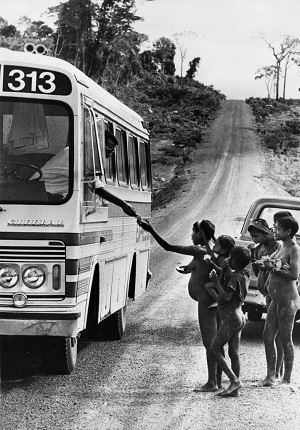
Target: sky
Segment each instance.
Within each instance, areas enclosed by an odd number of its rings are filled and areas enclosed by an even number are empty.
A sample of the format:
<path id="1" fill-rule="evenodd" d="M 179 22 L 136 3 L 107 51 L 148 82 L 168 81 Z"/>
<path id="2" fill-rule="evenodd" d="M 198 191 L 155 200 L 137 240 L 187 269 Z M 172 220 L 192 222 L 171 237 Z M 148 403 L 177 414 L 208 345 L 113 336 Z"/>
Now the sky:
<path id="1" fill-rule="evenodd" d="M 267 92 L 264 80 L 255 80 L 256 71 L 260 68 L 274 64 L 274 58 L 270 49 L 262 36 L 277 48 L 286 35 L 296 38 L 300 37 L 300 0 L 154 0 L 150 1 L 135 0 L 138 7 L 137 15 L 144 18 L 143 22 L 136 24 L 134 29 L 149 36 L 149 44 L 161 37 L 167 37 L 174 41 L 174 34 L 183 33 L 191 36 L 184 39 L 187 50 L 186 59 L 183 64 L 183 75 L 188 68 L 188 63 L 196 57 L 201 58 L 196 78 L 205 85 L 212 85 L 229 99 L 244 99 L 250 97 L 267 97 Z M 0 16 L 13 25 L 20 16 L 26 15 L 33 20 L 46 18 L 40 15 L 49 7 L 59 4 L 60 0 L 0 0 L 1 8 Z M 293 66 L 288 70 L 286 98 L 300 98 L 300 68 Z M 180 57 L 178 52 L 175 58 L 176 74 L 180 74 Z"/>

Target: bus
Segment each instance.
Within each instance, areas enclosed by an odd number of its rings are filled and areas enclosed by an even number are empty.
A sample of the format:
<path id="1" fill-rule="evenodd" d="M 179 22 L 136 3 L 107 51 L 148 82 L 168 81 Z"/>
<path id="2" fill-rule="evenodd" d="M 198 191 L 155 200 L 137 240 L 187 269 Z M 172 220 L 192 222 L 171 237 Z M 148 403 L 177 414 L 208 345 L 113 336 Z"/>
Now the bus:
<path id="1" fill-rule="evenodd" d="M 28 45 L 25 53 L 0 48 L 0 334 L 2 339 L 17 340 L 17 336 L 39 336 L 47 370 L 52 373 L 70 374 L 76 365 L 78 339 L 82 331 L 94 339 L 122 339 L 126 322 L 126 306 L 129 299 L 134 300 L 146 290 L 149 277 L 150 236 L 137 225 L 135 218 L 125 215 L 121 208 L 99 197 L 94 191 L 93 184 L 98 177 L 104 184 L 107 190 L 131 204 L 140 216 L 149 218 L 151 214 L 151 171 L 149 133 L 141 117 L 68 62 L 45 55 L 40 46 Z M 106 132 L 113 133 L 118 142 L 115 152 L 109 159 L 105 155 Z"/>

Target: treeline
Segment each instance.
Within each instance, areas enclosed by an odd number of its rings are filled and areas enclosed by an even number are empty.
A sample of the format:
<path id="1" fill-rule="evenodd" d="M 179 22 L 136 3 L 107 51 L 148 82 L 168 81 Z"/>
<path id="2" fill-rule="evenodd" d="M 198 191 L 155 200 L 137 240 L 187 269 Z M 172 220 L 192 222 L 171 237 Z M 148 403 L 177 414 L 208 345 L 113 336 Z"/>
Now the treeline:
<path id="1" fill-rule="evenodd" d="M 30 42 L 36 44 L 43 43 L 48 50 L 48 54 L 68 61 L 142 115 L 148 123 L 153 137 L 167 136 L 179 142 L 193 145 L 201 140 L 202 128 L 210 119 L 225 97 L 211 86 L 205 86 L 194 79 L 200 62 L 200 57 L 191 60 L 185 76 L 176 77 L 174 59 L 176 52 L 176 44 L 171 40 L 162 36 L 154 42 L 151 49 L 143 49 L 144 43 L 148 40 L 148 36 L 134 31 L 134 24 L 143 19 L 137 15 L 135 0 L 105 0 L 101 1 L 83 0 L 69 0 L 47 9 L 46 14 L 54 19 L 54 25 L 51 27 L 41 20 L 32 22 L 27 16 L 21 17 L 15 26 L 0 17 L 0 46 L 15 50 L 23 50 L 26 43 Z"/>

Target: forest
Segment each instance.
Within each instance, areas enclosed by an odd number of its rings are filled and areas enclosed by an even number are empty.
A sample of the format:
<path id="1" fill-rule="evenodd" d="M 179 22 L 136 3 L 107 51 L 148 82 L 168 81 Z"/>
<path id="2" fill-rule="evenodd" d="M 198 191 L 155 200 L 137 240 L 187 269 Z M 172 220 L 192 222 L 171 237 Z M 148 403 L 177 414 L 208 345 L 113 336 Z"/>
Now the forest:
<path id="1" fill-rule="evenodd" d="M 137 15 L 135 0 L 105 0 L 101 1 L 83 0 L 69 0 L 47 9 L 46 14 L 55 23 L 51 27 L 41 20 L 33 21 L 27 16 L 20 17 L 15 26 L 0 17 L 0 46 L 14 50 L 23 51 L 26 43 L 43 44 L 47 47 L 47 55 L 54 56 L 70 62 L 107 90 L 143 116 L 148 125 L 152 138 L 168 137 L 174 139 L 174 143 L 194 145 L 201 140 L 201 130 L 217 109 L 225 96 L 211 86 L 207 87 L 194 79 L 200 61 L 200 57 L 191 60 L 184 76 L 176 76 L 174 60 L 177 47 L 173 41 L 163 36 L 153 42 L 152 50 L 143 50 L 143 43 L 149 39 L 147 35 L 134 31 L 134 23 L 143 19 Z"/>

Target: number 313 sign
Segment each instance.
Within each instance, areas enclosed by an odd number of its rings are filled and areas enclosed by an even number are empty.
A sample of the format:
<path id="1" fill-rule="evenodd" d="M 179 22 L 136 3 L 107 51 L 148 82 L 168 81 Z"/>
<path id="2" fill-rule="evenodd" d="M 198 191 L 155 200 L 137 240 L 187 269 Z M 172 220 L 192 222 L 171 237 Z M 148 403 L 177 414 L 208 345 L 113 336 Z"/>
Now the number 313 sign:
<path id="1" fill-rule="evenodd" d="M 4 72 L 3 91 L 7 92 L 22 93 L 31 93 L 55 95 L 70 95 L 72 88 L 70 79 L 65 75 L 59 72 L 26 67 L 10 66 L 4 66 Z"/>

